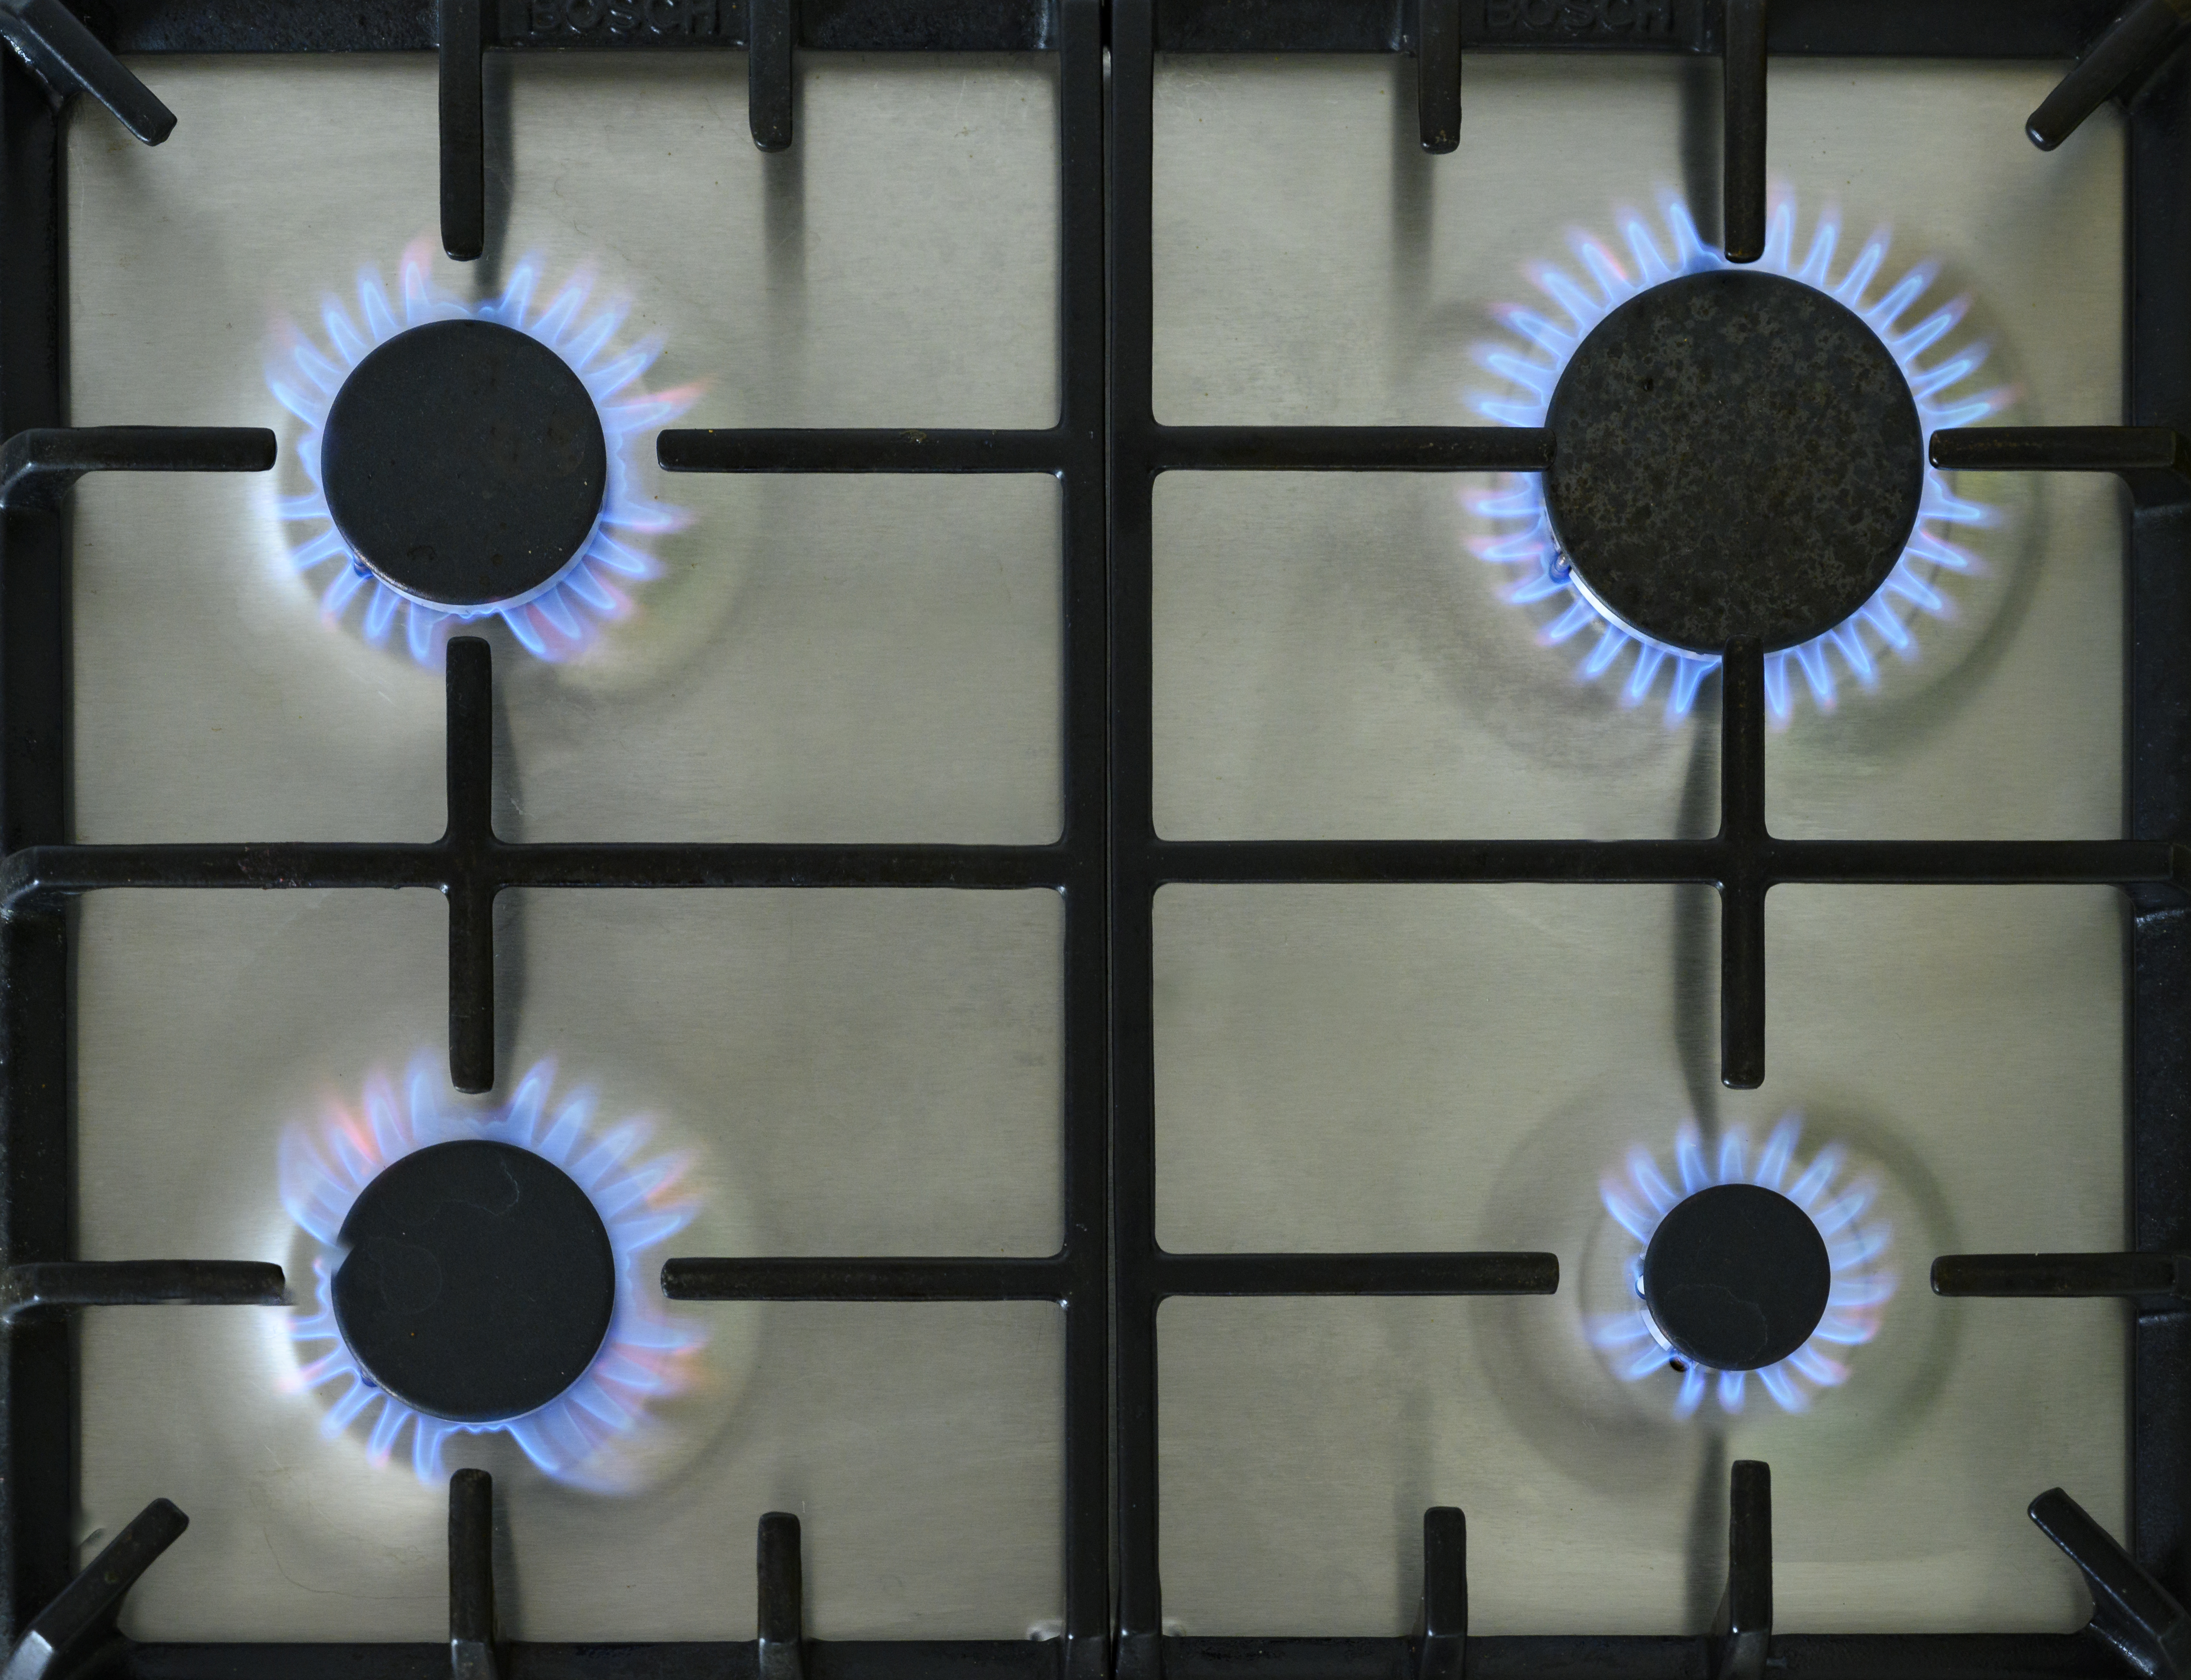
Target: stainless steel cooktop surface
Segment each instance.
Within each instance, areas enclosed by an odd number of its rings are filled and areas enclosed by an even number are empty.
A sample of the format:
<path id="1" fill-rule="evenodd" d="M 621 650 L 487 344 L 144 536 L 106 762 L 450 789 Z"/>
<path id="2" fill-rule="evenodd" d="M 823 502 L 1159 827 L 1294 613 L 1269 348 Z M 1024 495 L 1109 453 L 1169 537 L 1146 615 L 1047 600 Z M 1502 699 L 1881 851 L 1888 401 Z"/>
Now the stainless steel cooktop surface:
<path id="1" fill-rule="evenodd" d="M 2119 1302 L 1948 1302 L 1925 1287 L 1935 1253 L 2125 1246 L 2125 924 L 2109 888 L 1779 887 L 1770 896 L 1771 1061 L 1758 1092 L 1718 1087 L 1718 904 L 1705 888 L 1169 886 L 1155 923 L 1158 1237 L 1175 1251 L 1524 1249 L 1560 1256 L 1557 1295 L 1502 1300 L 1174 1300 L 1159 1318 L 1164 1617 L 1193 1633 L 1393 1633 L 1413 1620 L 1426 1504 L 1468 1510 L 1471 1632 L 1694 1632 L 1724 1580 L 1727 1461 L 1773 1462 L 1779 1630 L 2069 1630 L 2086 1614 L 2077 1575 L 2021 1515 L 2055 1482 L 2120 1533 L 2126 1504 L 2127 1313 Z M 613 60 L 491 57 L 488 252 L 464 268 L 432 251 L 435 77 L 425 60 L 166 60 L 149 68 L 191 142 L 147 151 L 100 121 L 69 131 L 70 421 L 276 426 L 284 460 L 273 475 L 87 479 L 74 511 L 72 821 L 83 841 L 433 837 L 445 822 L 441 657 L 328 606 L 283 499 L 310 495 L 296 418 L 271 389 L 370 272 L 401 307 L 405 262 L 449 308 L 584 278 L 617 344 L 659 347 L 643 385 L 687 425 L 1048 426 L 1058 415 L 1058 88 L 1042 59 L 801 56 L 799 146 L 766 156 L 748 143 L 742 55 L 653 60 L 642 100 Z M 282 1138 L 362 1115 L 376 1075 L 461 1115 L 505 1106 L 530 1069 L 647 1126 L 693 1214 L 668 1253 L 1046 1255 L 1059 1245 L 1063 913 L 1047 891 L 526 892 L 498 903 L 499 1086 L 477 1100 L 447 1088 L 446 910 L 426 893 L 94 894 L 77 911 L 77 1248 L 89 1259 L 197 1252 L 282 1263 L 307 1310 L 312 1248 L 280 1200 Z M 1061 826 L 1060 489 L 1043 475 L 663 475 L 646 436 L 629 490 L 653 571 L 580 658 L 542 661 L 495 621 L 497 826 L 505 838 L 1046 843 Z M 1517 600 L 1515 485 L 1483 474 L 1170 473 L 1155 491 L 1155 814 L 1165 837 L 1704 837 L 1718 828 L 1717 680 L 1676 705 L 1677 671 L 1560 631 L 1562 599 Z M 1477 423 L 1528 394 L 1511 372 L 1566 286 L 1641 273 L 1631 225 L 1665 250 L 1717 203 L 1716 73 L 1665 60 L 1471 57 L 1460 152 L 1423 156 L 1403 61 L 1166 60 L 1156 79 L 1156 414 L 1171 423 Z M 494 1471 L 504 1629 L 525 1640 L 750 1637 L 753 1599 L 717 1541 L 770 1507 L 800 1514 L 816 1637 L 1038 1637 L 1061 1615 L 1061 1315 L 1049 1304 L 677 1305 L 682 1377 L 618 1493 L 566 1486 L 500 1436 L 453 1436 L 445 1459 Z M 1897 606 L 1913 646 L 1823 693 L 1790 660 L 1767 752 L 1769 822 L 1786 836 L 2103 838 L 2121 833 L 2122 518 L 2113 480 L 1959 474 L 1933 595 Z M 92 1550 L 156 1492 L 191 1512 L 191 1532 L 131 1594 L 125 1626 L 141 1638 L 438 1640 L 446 1631 L 445 1495 L 302 1386 L 288 1313 L 90 1313 L 82 1321 L 82 1538 Z M 2013 138 L 2059 65 L 1775 63 L 1770 164 L 1797 265 L 1830 222 L 1834 280 L 1885 241 L 1866 301 L 1920 273 L 1901 332 L 1961 298 L 1926 365 L 1986 348 L 1959 391 L 2014 424 L 2110 424 L 2121 417 L 2123 137 L 2104 111 L 2040 169 Z M 1677 1176 L 1683 1127 L 1753 1163 L 1792 1115 L 1795 1171 L 1838 1145 L 1835 1195 L 1866 1183 L 1877 1332 L 1798 1416 L 1753 1385 L 1733 1413 L 1602 1347 L 1631 1247 L 1603 1200 L 1648 1158 Z"/>

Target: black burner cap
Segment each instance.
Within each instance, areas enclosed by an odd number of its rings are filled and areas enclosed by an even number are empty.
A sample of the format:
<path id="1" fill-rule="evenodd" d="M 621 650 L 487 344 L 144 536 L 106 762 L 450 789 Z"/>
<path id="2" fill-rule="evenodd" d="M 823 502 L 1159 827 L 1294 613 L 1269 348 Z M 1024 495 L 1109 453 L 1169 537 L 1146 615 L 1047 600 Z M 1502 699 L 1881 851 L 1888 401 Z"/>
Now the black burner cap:
<path id="1" fill-rule="evenodd" d="M 1555 535 L 1585 592 L 1625 625 L 1677 648 L 1710 655 L 1746 638 L 1780 650 L 1825 633 L 1853 615 L 1886 581 L 1915 524 L 1925 477 L 1922 429 L 1908 382 L 1877 335 L 1852 311 L 1812 287 L 1780 275 L 1738 269 L 1687 275 L 1651 287 L 1616 308 L 1586 337 L 1561 375 L 1548 411 L 1554 454 L 1544 485 Z"/>
<path id="2" fill-rule="evenodd" d="M 430 1416 L 458 1422 L 500 1422 L 526 1414 L 556 1398 L 583 1373 L 606 1337 L 615 1302 L 614 1258 L 603 1221 L 581 1188 L 553 1163 L 522 1148 L 487 1140 L 461 1140 L 430 1146 L 392 1163 L 362 1190 L 339 1233 L 349 1251 L 333 1280 L 333 1310 L 344 1342 L 373 1380 L 390 1393 Z"/>
<path id="3" fill-rule="evenodd" d="M 595 403 L 576 373 L 555 351 L 524 333 L 495 323 L 468 319 L 430 323 L 401 332 L 372 350 L 338 390 L 322 434 L 322 480 L 333 520 L 358 557 L 376 575 L 410 596 L 447 606 L 483 606 L 518 599 L 547 583 L 580 549 L 599 514 L 606 485 L 606 444 Z"/>
<path id="4" fill-rule="evenodd" d="M 1687 1197 L 1667 1213 L 1651 1238 L 1643 1261 L 1644 1296 L 1651 1317 L 1677 1352 L 1699 1364 L 1718 1370 L 1753 1370 L 1775 1364 L 1799 1348 L 1816 1328 L 1827 1307 L 1831 1269 L 1825 1242 L 1811 1218 L 1789 1198 L 1760 1185 L 1733 1183 L 1708 1188 Z"/>

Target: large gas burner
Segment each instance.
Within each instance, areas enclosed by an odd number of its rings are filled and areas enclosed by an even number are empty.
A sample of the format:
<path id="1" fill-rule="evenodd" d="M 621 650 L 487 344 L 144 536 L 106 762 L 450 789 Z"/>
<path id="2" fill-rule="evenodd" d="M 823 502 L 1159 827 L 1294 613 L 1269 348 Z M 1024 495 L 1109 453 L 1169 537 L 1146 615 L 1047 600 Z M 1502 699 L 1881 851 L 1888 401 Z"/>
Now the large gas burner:
<path id="1" fill-rule="evenodd" d="M 1519 571 L 1505 598 L 1517 606 L 1555 605 L 1539 637 L 1551 645 L 1596 631 L 1577 673 L 1585 682 L 1613 676 L 1633 649 L 1619 698 L 1634 707 L 1670 672 L 1666 722 L 1686 718 L 1726 646 L 1754 640 L 1764 650 L 1768 716 L 1789 722 L 1798 686 L 1828 712 L 1843 680 L 1876 689 L 1885 664 L 1917 657 L 1920 621 L 1955 618 L 1966 582 L 1986 568 L 1948 532 L 1995 523 L 1994 511 L 1926 464 L 1929 438 L 1988 418 L 2011 400 L 2009 389 L 1969 389 L 1988 346 L 1956 336 L 1970 300 L 1926 304 L 1937 268 L 1921 262 L 1869 297 L 1890 249 L 1883 228 L 1842 261 L 1841 214 L 1830 206 L 1801 243 L 1794 200 L 1777 203 L 1756 264 L 1739 268 L 1702 241 L 1691 207 L 1670 198 L 1659 231 L 1637 213 L 1622 216 L 1625 258 L 1588 236 L 1574 236 L 1583 274 L 1544 266 L 1533 274 L 1556 314 L 1505 306 L 1495 313 L 1522 341 L 1479 344 L 1478 360 L 1513 389 L 1474 400 L 1485 417 L 1539 433 L 1545 463 L 1470 504 L 1480 516 L 1522 525 L 1473 543 L 1482 559 Z"/>
<path id="2" fill-rule="evenodd" d="M 1741 1411 L 1752 1373 L 1782 1410 L 1806 1410 L 1815 1389 L 1839 1387 L 1852 1373 L 1837 1354 L 1871 1341 L 1898 1280 L 1884 1262 L 1892 1238 L 1889 1223 L 1875 1214 L 1876 1183 L 1861 1177 L 1844 1181 L 1847 1152 L 1831 1144 L 1797 1166 L 1801 1119 L 1786 1115 L 1755 1152 L 1740 1127 L 1728 1128 L 1710 1152 L 1693 1122 L 1678 1128 L 1670 1177 L 1648 1149 L 1630 1149 L 1623 1175 L 1602 1182 L 1600 1198 L 1615 1223 L 1642 1247 L 1624 1263 L 1634 1304 L 1592 1322 L 1591 1334 L 1620 1378 L 1636 1382 L 1670 1369 L 1682 1378 L 1671 1407 L 1676 1418 L 1693 1416 L 1713 1386 L 1722 1412 Z"/>
<path id="3" fill-rule="evenodd" d="M 1561 375 L 1547 416 L 1555 446 L 1544 486 L 1554 531 L 1581 588 L 1616 621 L 1677 649 L 1710 656 L 1744 638 L 1775 651 L 1826 633 L 1859 611 L 1895 569 L 1917 519 L 1925 479 L 1923 430 L 1907 380 L 1877 334 L 1851 309 L 1814 287 L 1773 273 L 1727 270 L 1682 276 L 1643 291 L 1613 311 L 1584 341 Z"/>

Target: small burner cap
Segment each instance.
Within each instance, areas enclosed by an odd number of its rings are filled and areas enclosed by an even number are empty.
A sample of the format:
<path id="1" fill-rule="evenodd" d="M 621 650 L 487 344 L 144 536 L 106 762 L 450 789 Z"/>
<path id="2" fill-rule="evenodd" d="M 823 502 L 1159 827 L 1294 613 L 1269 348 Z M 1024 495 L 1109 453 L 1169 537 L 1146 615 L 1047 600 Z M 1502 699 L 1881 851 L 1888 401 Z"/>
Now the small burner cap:
<path id="1" fill-rule="evenodd" d="M 351 372 L 335 396 L 322 438 L 322 480 L 333 521 L 361 562 L 404 594 L 447 607 L 486 606 L 521 599 L 552 580 L 586 542 L 602 505 L 607 475 L 606 443 L 594 400 L 573 370 L 551 349 L 526 334 L 493 322 L 469 319 L 433 322 L 402 332 L 374 349 Z"/>
<path id="2" fill-rule="evenodd" d="M 350 1351 L 382 1388 L 427 1415 L 458 1422 L 500 1422 L 524 1415 L 556 1398 L 585 1371 L 607 1334 L 615 1301 L 615 1261 L 603 1221 L 583 1191 L 558 1166 L 526 1149 L 492 1140 L 458 1140 L 426 1148 L 390 1164 L 361 1192 L 339 1234 L 349 1251 L 333 1278 L 333 1303 L 338 1325 Z"/>
<path id="3" fill-rule="evenodd" d="M 1554 453 L 1544 485 L 1554 532 L 1584 592 L 1625 626 L 1677 648 L 1707 655 L 1753 637 L 1770 650 L 1792 646 L 1830 630 L 1858 610 L 1886 581 L 1915 525 L 1925 473 L 1923 433 L 1909 383 L 1876 333 L 1849 309 L 1810 286 L 1778 275 L 1733 269 L 1683 276 L 1649 288 L 1614 309 L 1585 338 L 1561 374 L 1547 413 Z"/>
<path id="4" fill-rule="evenodd" d="M 1824 1314 L 1830 1286 L 1830 1263 L 1824 1240 L 1809 1216 L 1784 1195 L 1756 1184 L 1731 1183 L 1708 1188 L 1687 1197 L 1666 1214 L 1650 1240 L 1643 1261 L 1644 1299 L 1652 1319 L 1677 1352 L 1697 1363 L 1716 1370 L 1753 1370 L 1775 1364 L 1796 1351 L 1810 1337 Z"/>

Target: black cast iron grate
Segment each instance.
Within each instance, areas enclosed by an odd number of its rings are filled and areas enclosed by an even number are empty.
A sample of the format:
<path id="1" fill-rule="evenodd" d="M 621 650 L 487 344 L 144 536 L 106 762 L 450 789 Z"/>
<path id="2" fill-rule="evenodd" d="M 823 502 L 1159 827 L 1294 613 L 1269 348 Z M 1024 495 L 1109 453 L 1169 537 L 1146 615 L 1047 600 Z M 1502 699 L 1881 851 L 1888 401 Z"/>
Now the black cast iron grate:
<path id="1" fill-rule="evenodd" d="M 1578 1672 L 1664 1680 L 1733 1676 L 2171 1673 L 2187 1656 L 2191 1260 L 2191 917 L 2186 917 L 2191 769 L 2191 0 L 86 0 L 88 27 L 60 0 L 1 0 L 0 295 L 0 1620 L 14 1651 L 5 1680 L 60 1680 L 108 1666 L 151 1680 L 338 1672 L 377 1680 L 437 1673 L 907 1680 L 942 1676 L 1383 1680 Z M 1061 81 L 1062 417 L 1049 430 L 667 432 L 658 452 L 670 471 L 1047 473 L 1064 486 L 1066 826 L 1052 846 L 509 844 L 492 832 L 488 650 L 467 639 L 448 649 L 448 829 L 432 844 L 74 845 L 66 820 L 67 485 L 84 470 L 264 470 L 270 433 L 63 427 L 60 99 L 83 91 L 153 144 L 175 121 L 112 53 L 437 50 L 441 67 L 441 227 L 452 256 L 476 257 L 484 241 L 482 55 L 485 50 L 748 49 L 752 138 L 766 150 L 793 144 L 793 50 L 1056 51 Z M 1413 54 L 1425 150 L 1458 145 L 1463 45 L 1685 53 L 1724 61 L 1727 254 L 1753 260 L 1763 248 L 1767 54 L 2080 59 L 2029 130 L 2046 148 L 2108 97 L 2128 105 L 2129 349 L 2125 428 L 1940 434 L 1936 465 L 2115 472 L 2130 487 L 2126 839 L 2080 843 L 1784 841 L 1766 827 L 1761 647 L 1730 644 L 1722 676 L 1722 828 L 1711 840 L 1167 843 L 1152 820 L 1151 485 L 1162 470 L 1541 470 L 1551 434 L 1510 428 L 1169 428 L 1152 418 L 1151 85 L 1156 52 L 1330 51 Z M 122 1302 L 265 1303 L 281 1298 L 279 1269 L 242 1263 L 70 1259 L 69 904 L 83 892 L 119 887 L 435 887 L 450 903 L 450 1071 L 465 1090 L 493 1084 L 493 897 L 511 887 L 1043 887 L 1065 895 L 1065 1246 L 1048 1259 L 671 1259 L 663 1283 L 679 1299 L 1055 1301 L 1065 1309 L 1064 1637 L 1045 1642 L 814 1642 L 803 1638 L 797 1521 L 760 1518 L 758 1639 L 744 1643 L 546 1646 L 497 1637 L 487 1478 L 461 1471 L 452 1482 L 448 1645 L 134 1644 L 114 1631 L 123 1594 L 187 1521 L 158 1499 L 73 1580 L 72 1308 Z M 2032 1517 L 2086 1571 L 2097 1606 L 2091 1628 L 2069 1637 L 1773 1635 L 1768 1472 L 1733 1467 L 1727 1592 L 1709 1636 L 1469 1637 L 1462 1513 L 1426 1513 L 1421 1617 L 1408 1638 L 1183 1638 L 1161 1632 L 1157 1521 L 1157 1307 L 1170 1295 L 1550 1293 L 1557 1262 L 1538 1254 L 1179 1255 L 1155 1240 L 1151 908 L 1164 883 L 1495 882 L 1705 883 L 1722 894 L 1722 1077 L 1739 1087 L 1763 1077 L 1765 898 L 1780 883 L 2109 883 L 2131 905 L 2131 1255 L 1944 1257 L 1934 1282 L 1944 1293 L 2116 1294 L 2135 1299 L 2131 1545 L 2120 1547 L 2057 1489 L 2033 1501 Z"/>

